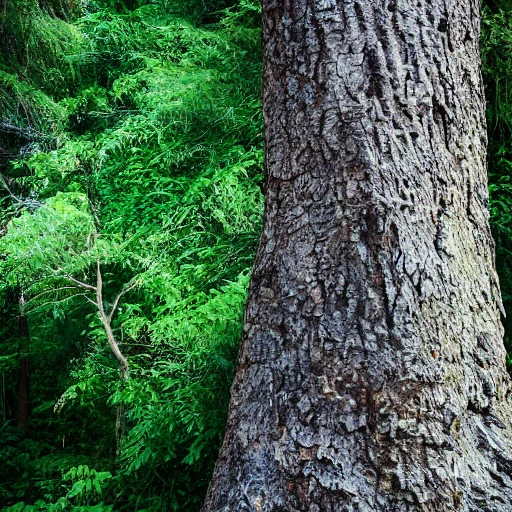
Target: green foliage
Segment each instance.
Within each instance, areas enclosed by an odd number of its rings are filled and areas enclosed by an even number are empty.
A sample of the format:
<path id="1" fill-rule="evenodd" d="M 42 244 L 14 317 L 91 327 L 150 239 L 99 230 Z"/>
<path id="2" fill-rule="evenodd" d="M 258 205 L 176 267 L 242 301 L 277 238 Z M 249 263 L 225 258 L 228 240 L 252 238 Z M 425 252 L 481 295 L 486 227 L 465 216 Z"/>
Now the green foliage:
<path id="1" fill-rule="evenodd" d="M 75 64 L 76 56 L 87 50 L 87 41 L 77 28 L 50 14 L 56 11 L 64 12 L 66 3 L 71 10 L 71 3 L 58 0 L 42 3 L 43 10 L 37 0 L 6 0 L 4 10 L 0 15 L 0 53 L 3 71 L 10 70 L 22 80 L 26 80 L 51 94 L 59 95 L 70 90 L 76 83 L 78 69 Z"/>
<path id="2" fill-rule="evenodd" d="M 25 212 L 10 222 L 7 233 L 0 240 L 0 251 L 6 256 L 0 264 L 5 285 L 13 287 L 17 285 L 28 286 L 32 281 L 51 276 L 64 276 L 81 270 L 92 262 L 86 253 L 92 243 L 91 238 L 94 227 L 92 216 L 87 210 L 87 200 L 83 195 L 76 193 L 59 193 L 33 213 Z"/>
<path id="3" fill-rule="evenodd" d="M 489 140 L 489 181 L 491 225 L 496 243 L 496 262 L 499 275 L 504 306 L 507 312 L 512 311 L 512 186 L 511 178 L 512 164 L 512 92 L 509 82 L 512 71 L 512 23 L 510 17 L 512 3 L 508 0 L 484 3 L 482 45 L 483 71 L 486 87 Z M 512 352 L 512 314 L 509 313 L 504 321 L 506 333 L 506 345 L 508 350 Z"/>
<path id="4" fill-rule="evenodd" d="M 55 25 L 69 36 L 53 39 L 43 29 L 22 40 L 26 48 L 40 37 L 55 50 L 46 62 L 29 52 L 37 66 L 29 80 L 24 73 L 25 57 L 20 54 L 6 64 L 6 76 L 19 90 L 19 102 L 26 101 L 33 114 L 21 113 L 6 92 L 5 104 L 17 126 L 35 126 L 45 137 L 28 152 L 5 167 L 5 182 L 15 197 L 4 236 L 0 240 L 0 292 L 5 296 L 5 330 L 0 341 L 0 368 L 8 372 L 8 422 L 1 437 L 0 504 L 16 510 L 199 510 L 222 436 L 252 257 L 259 233 L 262 210 L 262 125 L 259 96 L 261 74 L 258 2 L 92 2 L 72 26 L 54 18 L 58 9 L 30 7 L 26 14 Z M 89 291 L 74 286 L 69 276 L 91 287 L 96 283 L 96 261 L 101 261 L 106 308 L 126 282 L 136 282 L 138 286 L 124 296 L 112 321 L 114 333 L 130 363 L 130 380 L 122 383 Z M 29 355 L 32 369 L 31 430 L 26 438 L 14 425 L 18 345 Z M 122 405 L 126 413 L 126 435 L 116 457 L 115 410 Z M 20 295 L 29 324 L 30 346 L 17 335 Z M 59 70 L 63 81 L 44 85 L 42 75 L 49 69 Z M 14 38 L 22 36 L 11 27 Z"/>
<path id="5" fill-rule="evenodd" d="M 59 105 L 49 97 L 41 91 L 28 83 L 20 80 L 16 75 L 5 72 L 0 69 L 0 110 L 2 113 L 2 120 L 17 126 L 26 127 L 39 132 L 51 133 L 55 130 L 62 124 L 65 113 Z"/>
<path id="6" fill-rule="evenodd" d="M 67 492 L 66 497 L 69 500 L 74 499 L 78 505 L 89 505 L 93 502 L 102 497 L 105 485 L 112 477 L 111 472 L 99 472 L 94 469 L 90 468 L 86 465 L 79 465 L 81 466 L 71 468 L 68 472 L 63 475 L 63 481 L 70 481 L 72 485 L 71 489 Z"/>
<path id="7" fill-rule="evenodd" d="M 112 505 L 106 505 L 102 502 L 94 505 L 73 505 L 66 497 L 62 497 L 54 503 L 49 503 L 42 500 L 38 500 L 32 505 L 28 505 L 23 502 L 20 502 L 13 506 L 4 509 L 5 512 L 65 512 L 110 512 L 114 509 Z"/>
<path id="8" fill-rule="evenodd" d="M 216 458 L 216 449 L 220 443 L 227 411 L 228 385 L 232 376 L 236 347 L 233 341 L 238 339 L 241 329 L 241 312 L 246 293 L 247 276 L 241 275 L 237 282 L 228 283 L 219 289 L 191 297 L 176 297 L 178 290 L 169 287 L 168 296 L 154 322 L 147 325 L 147 331 L 154 341 L 156 353 L 168 356 L 155 358 L 153 365 L 148 362 L 148 354 L 144 353 L 132 358 L 132 372 L 138 377 L 131 380 L 130 385 L 111 398 L 114 403 L 122 400 L 129 408 L 129 423 L 133 425 L 126 440 L 121 457 L 123 468 L 118 475 L 120 482 L 119 492 L 131 503 L 151 505 L 152 510 L 198 510 Z M 163 487 L 164 493 L 154 492 Z M 155 474 L 159 480 L 151 482 Z"/>

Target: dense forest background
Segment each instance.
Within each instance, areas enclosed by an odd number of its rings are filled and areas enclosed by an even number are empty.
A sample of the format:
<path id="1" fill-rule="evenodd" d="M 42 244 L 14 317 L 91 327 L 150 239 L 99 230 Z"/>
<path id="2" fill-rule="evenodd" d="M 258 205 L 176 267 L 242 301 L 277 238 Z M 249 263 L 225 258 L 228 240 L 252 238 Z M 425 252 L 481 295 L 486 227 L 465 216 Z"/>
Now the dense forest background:
<path id="1" fill-rule="evenodd" d="M 0 333 L 0 508 L 11 511 L 54 510 L 79 511 L 196 511 L 200 508 L 222 437 L 251 264 L 262 220 L 263 142 L 260 96 L 261 64 L 259 0 L 0 0 Z M 512 1 L 485 1 L 481 52 L 488 105 L 490 210 L 505 309 L 506 345 L 511 351 L 512 327 L 512 86 Z"/>

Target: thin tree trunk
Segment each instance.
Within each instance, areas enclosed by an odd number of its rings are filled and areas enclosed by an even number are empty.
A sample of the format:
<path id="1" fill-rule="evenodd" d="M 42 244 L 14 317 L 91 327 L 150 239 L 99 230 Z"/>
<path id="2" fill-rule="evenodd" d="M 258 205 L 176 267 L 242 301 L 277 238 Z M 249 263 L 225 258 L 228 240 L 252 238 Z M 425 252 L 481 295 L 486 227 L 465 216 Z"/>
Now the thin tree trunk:
<path id="1" fill-rule="evenodd" d="M 479 1 L 473 0 L 264 0 L 264 100 L 267 190 L 264 226 L 251 280 L 243 338 L 233 387 L 226 433 L 203 512 L 272 511 L 512 511 L 512 426 L 511 383 L 506 371 L 500 319 L 501 298 L 494 266 L 494 247 L 488 224 L 485 108 L 479 56 Z"/>
<path id="2" fill-rule="evenodd" d="M 129 286 L 119 293 L 115 298 L 110 314 L 106 313 L 103 303 L 103 281 L 101 271 L 101 265 L 99 261 L 97 263 L 97 283 L 95 288 L 96 294 L 96 303 L 101 321 L 105 331 L 109 345 L 118 362 L 121 382 L 125 385 L 129 379 L 129 365 L 128 361 L 122 353 L 112 330 L 112 318 L 115 313 L 122 295 L 132 288 Z M 119 454 L 122 440 L 125 434 L 125 408 L 124 403 L 120 402 L 116 409 L 116 453 Z"/>
<path id="3" fill-rule="evenodd" d="M 115 356 L 118 361 L 119 365 L 120 378 L 123 385 L 129 381 L 129 365 L 127 360 L 121 352 L 112 330 L 111 321 L 100 309 L 100 318 L 104 327 L 110 347 Z M 122 440 L 125 434 L 126 426 L 125 415 L 126 415 L 124 403 L 118 403 L 116 410 L 116 453 L 119 454 Z"/>
<path id="4" fill-rule="evenodd" d="M 2 410 L 2 414 L 3 424 L 5 425 L 7 421 L 7 400 L 6 393 L 5 376 L 5 372 L 2 372 L 2 403 L 3 407 Z"/>
<path id="5" fill-rule="evenodd" d="M 29 362 L 28 357 L 23 357 L 20 362 L 18 388 L 17 411 L 17 418 L 18 426 L 26 433 L 28 432 L 29 410 Z"/>
<path id="6" fill-rule="evenodd" d="M 20 351 L 22 355 L 20 363 L 18 386 L 17 409 L 17 418 L 18 426 L 23 429 L 24 433 L 27 433 L 29 428 L 29 416 L 30 412 L 29 395 L 30 380 L 29 369 L 29 358 L 26 354 L 29 349 L 29 337 L 28 324 L 24 309 L 24 299 L 22 295 L 20 302 L 20 312 L 18 318 L 18 336 L 20 340 Z"/>
<path id="7" fill-rule="evenodd" d="M 121 351 L 119 344 L 117 341 L 112 328 L 112 320 L 118 308 L 120 301 L 124 295 L 137 286 L 137 281 L 135 278 L 125 285 L 123 289 L 115 296 L 112 304 L 108 313 L 106 311 L 103 299 L 103 280 L 101 266 L 101 262 L 97 259 L 96 270 L 96 286 L 84 282 L 70 275 L 63 276 L 79 287 L 90 292 L 94 292 L 95 301 L 87 297 L 88 301 L 96 306 L 100 320 L 103 326 L 110 347 L 119 364 L 120 377 L 122 384 L 126 384 L 129 380 L 130 376 L 129 365 L 128 361 Z M 116 451 L 119 455 L 122 438 L 125 436 L 125 421 L 126 413 L 124 404 L 120 403 L 117 407 L 116 412 Z M 92 238 L 95 242 L 99 236 L 100 222 L 94 205 L 91 201 L 90 206 L 94 217 L 97 230 L 93 234 Z"/>

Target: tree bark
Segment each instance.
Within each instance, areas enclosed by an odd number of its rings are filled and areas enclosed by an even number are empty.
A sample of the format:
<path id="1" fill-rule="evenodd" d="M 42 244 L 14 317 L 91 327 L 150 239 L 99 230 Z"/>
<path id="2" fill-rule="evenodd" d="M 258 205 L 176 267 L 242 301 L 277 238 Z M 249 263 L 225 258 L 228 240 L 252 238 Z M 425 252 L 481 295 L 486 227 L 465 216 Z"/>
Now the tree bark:
<path id="1" fill-rule="evenodd" d="M 118 293 L 114 300 L 111 311 L 107 314 L 104 307 L 103 298 L 103 281 L 100 262 L 98 259 L 97 264 L 97 282 L 96 287 L 82 283 L 73 278 L 68 276 L 73 282 L 78 283 L 83 287 L 95 290 L 96 294 L 96 304 L 101 322 L 105 331 L 109 345 L 118 362 L 121 382 L 125 385 L 129 380 L 129 365 L 128 361 L 121 351 L 112 329 L 112 318 L 115 313 L 121 298 L 129 289 L 133 288 L 134 285 L 128 287 Z M 121 444 L 125 434 L 126 426 L 126 413 L 124 403 L 122 402 L 116 406 L 116 455 L 120 455 Z"/>
<path id="2" fill-rule="evenodd" d="M 480 12 L 478 0 L 263 0 L 264 100 L 267 193 L 264 226 L 253 270 L 240 353 L 233 386 L 226 434 L 202 512 L 221 511 L 512 511 L 512 425 L 511 382 L 506 372 L 499 286 L 494 267 L 494 247 L 488 224 L 485 107 L 479 53 Z"/>

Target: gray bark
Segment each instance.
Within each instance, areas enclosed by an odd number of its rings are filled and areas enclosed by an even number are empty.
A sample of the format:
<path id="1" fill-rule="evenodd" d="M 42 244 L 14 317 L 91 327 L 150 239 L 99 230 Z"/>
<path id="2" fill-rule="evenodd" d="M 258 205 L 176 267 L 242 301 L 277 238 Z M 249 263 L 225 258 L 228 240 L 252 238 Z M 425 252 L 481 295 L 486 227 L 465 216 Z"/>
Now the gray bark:
<path id="1" fill-rule="evenodd" d="M 230 405 L 227 429 L 203 512 L 224 511 L 512 511 L 512 426 L 511 381 L 506 373 L 500 318 L 501 299 L 494 264 L 494 248 L 488 225 L 485 108 L 479 56 L 479 1 L 469 0 L 264 0 L 264 99 L 267 192 L 264 226 L 252 275 L 243 336 Z"/>

